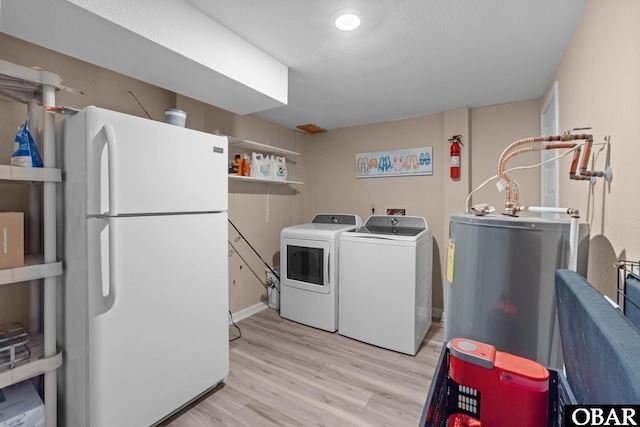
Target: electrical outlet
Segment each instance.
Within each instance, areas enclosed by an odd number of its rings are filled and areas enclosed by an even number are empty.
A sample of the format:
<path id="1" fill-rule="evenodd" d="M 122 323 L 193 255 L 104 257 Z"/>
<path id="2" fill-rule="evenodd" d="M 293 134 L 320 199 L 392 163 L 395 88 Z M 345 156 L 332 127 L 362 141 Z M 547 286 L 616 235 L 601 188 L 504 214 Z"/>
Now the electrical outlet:
<path id="1" fill-rule="evenodd" d="M 406 215 L 406 208 L 388 208 L 386 209 L 387 213 L 385 214 L 389 215 L 404 216 Z"/>

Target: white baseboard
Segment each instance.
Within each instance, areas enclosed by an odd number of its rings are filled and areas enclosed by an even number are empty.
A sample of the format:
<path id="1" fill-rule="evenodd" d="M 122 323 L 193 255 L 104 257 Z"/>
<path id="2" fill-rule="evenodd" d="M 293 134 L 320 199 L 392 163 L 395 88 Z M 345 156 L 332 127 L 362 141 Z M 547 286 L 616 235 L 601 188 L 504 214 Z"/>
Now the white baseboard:
<path id="1" fill-rule="evenodd" d="M 254 305 L 241 310 L 235 313 L 232 313 L 233 322 L 238 322 L 253 315 L 262 311 L 268 308 L 268 302 L 267 301 L 263 302 L 260 302 Z M 231 317 L 229 320 L 229 325 L 231 325 Z"/>
<path id="2" fill-rule="evenodd" d="M 260 312 L 268 308 L 268 301 L 263 301 L 265 302 L 260 302 L 254 305 L 238 311 L 232 314 L 233 321 L 238 322 L 242 320 Z M 432 308 L 432 318 L 434 318 L 442 320 L 444 313 L 442 309 L 438 308 Z M 229 325 L 231 325 L 231 319 L 229 319 Z"/>

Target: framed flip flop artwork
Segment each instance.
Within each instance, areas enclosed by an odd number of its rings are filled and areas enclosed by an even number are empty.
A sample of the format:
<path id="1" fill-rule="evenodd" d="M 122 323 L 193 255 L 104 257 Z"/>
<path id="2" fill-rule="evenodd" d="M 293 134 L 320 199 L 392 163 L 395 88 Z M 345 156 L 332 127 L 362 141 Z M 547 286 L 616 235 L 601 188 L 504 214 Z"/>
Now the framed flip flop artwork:
<path id="1" fill-rule="evenodd" d="M 432 166 L 432 147 L 424 147 L 420 148 L 416 148 L 356 154 L 355 161 L 356 178 L 380 177 L 385 176 L 429 175 L 432 175 L 433 171 Z"/>

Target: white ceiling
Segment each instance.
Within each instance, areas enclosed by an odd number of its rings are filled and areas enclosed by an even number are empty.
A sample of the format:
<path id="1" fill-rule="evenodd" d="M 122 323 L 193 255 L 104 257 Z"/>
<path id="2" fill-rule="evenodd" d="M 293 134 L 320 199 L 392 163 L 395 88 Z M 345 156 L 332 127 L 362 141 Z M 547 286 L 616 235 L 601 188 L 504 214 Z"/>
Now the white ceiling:
<path id="1" fill-rule="evenodd" d="M 235 0 L 185 0 L 190 4 L 289 68 L 288 104 L 253 114 L 290 128 L 309 123 L 328 129 L 420 116 L 463 106 L 476 107 L 541 97 L 550 81 L 588 0 Z M 360 28 L 349 34 L 331 27 L 331 15 L 345 7 L 360 9 L 363 23 Z"/>
<path id="2" fill-rule="evenodd" d="M 286 104 L 288 92 L 288 68 L 182 0 L 34 0 L 0 1 L 0 31 L 59 52 L 166 89 L 239 114 L 248 114 Z M 41 64 L 24 64 L 29 66 Z"/>

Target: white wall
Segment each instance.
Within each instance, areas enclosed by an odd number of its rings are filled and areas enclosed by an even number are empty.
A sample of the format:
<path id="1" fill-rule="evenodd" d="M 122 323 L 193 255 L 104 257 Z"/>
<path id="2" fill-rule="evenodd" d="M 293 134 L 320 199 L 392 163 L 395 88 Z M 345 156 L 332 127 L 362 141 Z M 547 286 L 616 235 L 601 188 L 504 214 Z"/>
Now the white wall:
<path id="1" fill-rule="evenodd" d="M 616 277 L 617 272 L 612 263 L 618 259 L 640 260 L 640 224 L 638 220 L 638 167 L 637 160 L 640 156 L 640 145 L 638 141 L 638 119 L 640 115 L 640 18 L 640 2 L 633 0 L 591 0 L 570 42 L 551 82 L 558 81 L 560 97 L 560 129 L 591 126 L 595 143 L 602 143 L 610 137 L 610 144 L 594 147 L 593 169 L 602 170 L 612 165 L 614 173 L 613 181 L 608 185 L 602 178 L 592 187 L 588 182 L 571 181 L 567 179 L 570 160 L 563 161 L 560 173 L 560 205 L 579 208 L 583 220 L 591 224 L 591 239 L 588 278 L 600 291 L 615 299 Z"/>
<path id="2" fill-rule="evenodd" d="M 305 202 L 305 211 L 310 214 L 304 221 L 310 220 L 313 214 L 323 212 L 342 212 L 358 214 L 365 220 L 371 213 L 372 205 L 378 214 L 384 213 L 386 208 L 406 208 L 408 215 L 424 216 L 434 237 L 433 280 L 433 312 L 440 313 L 444 306 L 445 263 L 448 240 L 448 219 L 450 214 L 464 212 L 468 191 L 496 173 L 498 157 L 504 148 L 518 139 L 539 135 L 541 99 L 525 101 L 468 110 L 464 108 L 427 116 L 339 129 L 311 136 L 302 154 L 309 160 L 307 172 L 311 179 L 304 189 L 309 195 Z M 357 153 L 419 147 L 431 146 L 433 150 L 433 176 L 356 178 L 355 157 Z M 469 133 L 463 134 L 462 169 L 461 182 L 452 181 L 449 177 L 449 139 L 453 130 L 467 127 Z M 538 204 L 540 192 L 540 170 L 536 169 L 512 175 L 521 184 L 524 200 Z M 473 197 L 474 203 L 487 202 L 501 210 L 504 205 L 504 197 L 492 183 Z M 539 163 L 539 155 L 515 160 L 512 165 Z"/>

